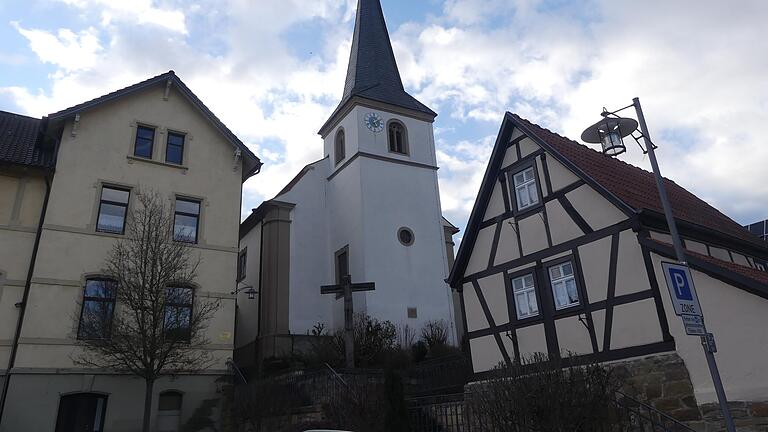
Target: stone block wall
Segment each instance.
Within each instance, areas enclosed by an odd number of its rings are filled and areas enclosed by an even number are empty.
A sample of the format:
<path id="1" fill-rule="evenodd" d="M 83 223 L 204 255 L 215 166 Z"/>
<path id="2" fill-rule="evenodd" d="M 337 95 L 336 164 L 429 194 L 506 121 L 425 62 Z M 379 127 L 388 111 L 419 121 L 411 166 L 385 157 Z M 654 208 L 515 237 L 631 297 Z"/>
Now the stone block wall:
<path id="1" fill-rule="evenodd" d="M 617 371 L 627 381 L 623 391 L 630 396 L 644 402 L 701 432 L 716 432 L 725 431 L 718 403 L 698 405 L 688 371 L 682 359 L 675 353 L 666 353 L 613 364 Z M 768 432 L 768 401 L 730 401 L 729 404 L 738 432 Z"/>

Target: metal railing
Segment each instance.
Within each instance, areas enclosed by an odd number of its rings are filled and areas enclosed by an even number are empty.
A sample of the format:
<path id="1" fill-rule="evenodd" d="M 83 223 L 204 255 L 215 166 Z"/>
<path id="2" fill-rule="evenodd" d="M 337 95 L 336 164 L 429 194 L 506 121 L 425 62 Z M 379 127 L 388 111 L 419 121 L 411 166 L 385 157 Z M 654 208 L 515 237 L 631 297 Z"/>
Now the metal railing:
<path id="1" fill-rule="evenodd" d="M 630 431 L 635 432 L 695 432 L 695 430 L 665 413 L 646 403 L 640 401 L 619 391 L 616 395 L 616 405 L 619 409 L 619 414 L 623 416 L 627 420 L 630 427 Z"/>
<path id="2" fill-rule="evenodd" d="M 454 395 L 431 396 L 425 397 L 411 398 L 406 401 L 408 410 L 409 422 L 411 432 L 470 432 L 469 423 L 466 418 L 466 409 L 463 394 L 452 394 Z"/>

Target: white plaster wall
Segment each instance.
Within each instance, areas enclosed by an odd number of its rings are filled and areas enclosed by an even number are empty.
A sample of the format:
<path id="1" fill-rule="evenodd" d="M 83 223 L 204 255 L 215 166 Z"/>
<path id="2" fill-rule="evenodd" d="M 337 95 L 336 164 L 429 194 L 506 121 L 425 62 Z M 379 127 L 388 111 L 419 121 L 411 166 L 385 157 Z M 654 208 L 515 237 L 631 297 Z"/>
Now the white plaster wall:
<path id="1" fill-rule="evenodd" d="M 505 168 L 513 164 L 518 161 L 517 154 L 514 145 L 507 148 L 501 167 Z"/>
<path id="2" fill-rule="evenodd" d="M 475 290 L 473 284 L 469 283 L 463 286 L 463 291 L 464 301 L 468 331 L 474 331 L 488 328 L 489 324 Z"/>
<path id="3" fill-rule="evenodd" d="M 715 355 L 728 398 L 732 401 L 749 400 L 756 401 L 765 400 L 768 393 L 768 374 L 765 369 L 768 364 L 768 332 L 765 325 L 768 314 L 768 300 L 761 298 L 720 281 L 694 269 L 692 274 L 698 296 L 708 330 L 715 335 L 718 351 Z M 671 303 L 662 271 L 661 262 L 668 260 L 653 254 L 654 269 L 661 289 L 665 309 L 670 326 L 670 331 L 675 340 L 678 354 L 682 357 L 689 371 L 698 403 L 716 402 L 716 397 L 699 337 L 686 335 L 680 318 L 675 315 Z"/>
<path id="4" fill-rule="evenodd" d="M 550 179 L 553 191 L 553 193 L 579 180 L 579 178 L 561 163 L 552 156 L 547 158 L 547 165 L 550 176 Z"/>
<path id="5" fill-rule="evenodd" d="M 520 257 L 519 247 L 518 246 L 517 235 L 512 225 L 513 219 L 508 219 L 502 223 L 502 226 L 499 238 L 499 243 L 497 247 L 494 264 L 497 265 L 511 261 Z"/>
<path id="6" fill-rule="evenodd" d="M 557 200 L 546 203 L 547 214 L 553 245 L 560 244 L 579 237 L 583 235 L 583 233 L 573 220 L 565 211 L 562 206 Z"/>
<path id="7" fill-rule="evenodd" d="M 343 301 L 336 301 L 334 296 L 320 294 L 321 285 L 336 283 L 333 260 L 334 252 L 344 245 L 328 249 L 328 209 L 326 205 L 326 185 L 332 161 L 327 158 L 314 164 L 308 173 L 287 193 L 276 198 L 297 204 L 291 212 L 291 220 L 289 282 L 290 287 L 289 300 L 289 328 L 292 334 L 304 334 L 319 322 L 332 324 L 334 305 Z"/>
<path id="8" fill-rule="evenodd" d="M 325 186 L 327 219 L 325 226 L 312 224 L 317 229 L 326 229 L 328 238 L 325 250 L 326 260 L 326 269 L 322 271 L 325 279 L 324 284 L 335 284 L 335 252 L 348 245 L 349 249 L 349 267 L 353 282 L 363 282 L 366 277 L 365 271 L 366 251 L 363 245 L 364 239 L 363 234 L 372 221 L 364 220 L 363 207 L 362 182 L 362 158 L 358 158 L 334 176 Z M 332 318 L 328 324 L 333 328 L 339 328 L 344 324 L 343 301 L 334 302 Z M 366 298 L 365 293 L 355 293 L 353 297 L 356 311 L 366 312 Z"/>
<path id="9" fill-rule="evenodd" d="M 497 366 L 504 360 L 498 345 L 493 336 L 485 336 L 483 337 L 475 338 L 470 340 L 470 348 L 473 368 L 475 373 L 491 370 Z"/>
<path id="10" fill-rule="evenodd" d="M 614 307 L 610 349 L 616 349 L 653 343 L 662 341 L 663 339 L 658 321 L 655 303 L 653 297 L 640 301 L 626 304 Z"/>
<path id="11" fill-rule="evenodd" d="M 437 175 L 434 170 L 409 166 L 361 157 L 362 183 L 362 219 L 366 225 L 363 234 L 365 278 L 377 282 L 376 290 L 366 293 L 368 313 L 373 316 L 399 323 L 407 323 L 420 329 L 427 320 L 445 320 L 453 329 L 453 316 L 450 289 L 444 281 L 447 276 L 445 263 L 447 259 L 437 183 Z M 407 227 L 413 231 L 415 240 L 411 246 L 402 245 L 396 237 L 399 227 Z M 416 307 L 418 318 L 410 319 L 407 315 L 407 307 Z M 415 150 L 415 139 L 411 150 Z"/>
<path id="12" fill-rule="evenodd" d="M 491 315 L 496 325 L 502 325 L 507 324 L 510 320 L 506 289 L 504 279 L 504 273 L 497 273 L 493 275 L 485 278 L 477 280 L 485 299 L 491 313 Z"/>
<path id="13" fill-rule="evenodd" d="M 495 226 L 491 226 L 483 229 L 478 232 L 465 272 L 465 275 L 469 275 L 484 270 L 488 267 L 488 261 L 490 257 L 491 248 L 495 231 Z"/>
<path id="14" fill-rule="evenodd" d="M 579 321 L 578 317 L 569 317 L 556 320 L 555 324 L 561 356 L 566 356 L 570 353 L 575 355 L 586 354 L 591 354 L 593 351 L 589 334 L 587 328 Z"/>
<path id="15" fill-rule="evenodd" d="M 588 185 L 582 185 L 582 186 L 570 192 L 566 195 L 573 206 L 586 221 L 594 231 L 616 224 L 624 220 L 628 217 L 606 199 Z"/>
<path id="16" fill-rule="evenodd" d="M 345 162 L 360 150 L 358 145 L 359 139 L 359 122 L 356 121 L 356 115 L 349 115 L 344 117 L 328 136 L 324 140 L 324 151 L 323 156 L 329 156 L 331 163 L 332 170 L 334 171 L 342 167 Z M 345 138 L 345 158 L 337 164 L 335 164 L 335 141 L 336 133 L 340 128 L 344 128 Z"/>
<path id="17" fill-rule="evenodd" d="M 524 256 L 536 252 L 545 249 L 548 247 L 545 224 L 542 218 L 538 215 L 533 215 L 518 222 L 518 228 L 520 231 L 521 242 Z"/>
<path id="18" fill-rule="evenodd" d="M 503 198 L 503 193 L 500 182 L 496 181 L 493 188 L 492 194 L 489 200 L 488 206 L 487 206 L 483 220 L 484 221 L 497 217 L 505 212 L 505 208 Z"/>
<path id="19" fill-rule="evenodd" d="M 643 259 L 641 246 L 638 244 L 637 235 L 630 230 L 627 230 L 620 233 L 618 254 L 616 291 L 615 292 L 617 296 L 643 291 L 650 289 L 648 278 Z"/>
<path id="20" fill-rule="evenodd" d="M 524 158 L 529 155 L 539 150 L 540 148 L 533 140 L 529 138 L 525 138 L 518 143 L 520 147 L 521 152 L 521 156 Z"/>
<path id="21" fill-rule="evenodd" d="M 548 351 L 546 341 L 544 326 L 543 324 L 537 324 L 517 329 L 517 336 L 521 359 L 523 359 L 537 353 L 542 353 L 546 354 Z"/>
<path id="22" fill-rule="evenodd" d="M 585 280 L 586 288 L 590 303 L 601 301 L 606 299 L 608 286 L 610 263 L 611 237 L 607 237 L 599 240 L 579 247 L 579 255 L 582 267 L 582 274 Z"/>

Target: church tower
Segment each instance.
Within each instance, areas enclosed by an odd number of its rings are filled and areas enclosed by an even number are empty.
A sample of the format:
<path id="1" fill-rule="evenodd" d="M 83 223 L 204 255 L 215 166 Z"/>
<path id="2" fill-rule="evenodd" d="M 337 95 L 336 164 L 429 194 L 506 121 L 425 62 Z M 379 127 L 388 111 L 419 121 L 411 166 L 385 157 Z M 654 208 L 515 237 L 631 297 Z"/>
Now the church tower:
<path id="1" fill-rule="evenodd" d="M 348 271 L 354 282 L 376 282 L 375 291 L 354 294 L 355 310 L 397 324 L 407 324 L 417 329 L 430 320 L 444 320 L 450 325 L 452 334 L 455 326 L 451 291 L 445 282 L 448 272 L 448 255 L 439 195 L 433 123 L 437 114 L 405 91 L 396 62 L 379 0 L 359 0 L 352 47 L 342 101 L 320 130 L 330 167 L 326 187 L 328 238 L 331 278 Z M 343 324 L 340 301 L 333 311 L 335 325 Z"/>

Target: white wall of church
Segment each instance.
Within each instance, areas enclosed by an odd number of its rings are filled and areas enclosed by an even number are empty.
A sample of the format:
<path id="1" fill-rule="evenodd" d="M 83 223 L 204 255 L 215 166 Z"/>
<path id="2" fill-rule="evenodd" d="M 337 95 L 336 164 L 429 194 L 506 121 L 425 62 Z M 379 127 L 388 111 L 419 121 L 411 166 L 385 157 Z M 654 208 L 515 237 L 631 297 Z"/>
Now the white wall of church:
<path id="1" fill-rule="evenodd" d="M 327 158 L 312 165 L 312 169 L 287 193 L 275 199 L 298 204 L 291 211 L 290 257 L 289 278 L 289 328 L 292 334 L 304 334 L 316 324 L 322 322 L 328 326 L 333 324 L 331 317 L 335 301 L 334 296 L 321 295 L 320 290 L 321 285 L 335 283 L 332 260 L 335 249 L 329 243 L 328 225 L 328 212 L 326 208 L 326 186 L 331 160 Z"/>
<path id="2" fill-rule="evenodd" d="M 366 294 L 369 314 L 388 319 L 396 324 L 406 323 L 419 329 L 426 321 L 443 319 L 452 324 L 453 319 L 450 289 L 444 281 L 447 276 L 445 268 L 445 247 L 437 188 L 436 172 L 430 169 L 420 168 L 366 158 L 361 160 L 362 171 L 366 174 L 363 178 L 363 205 L 365 278 L 377 282 L 376 291 Z M 414 234 L 415 240 L 411 246 L 404 246 L 398 239 L 397 234 L 400 227 L 408 227 Z M 417 309 L 417 318 L 408 318 L 407 311 L 408 307 Z"/>

